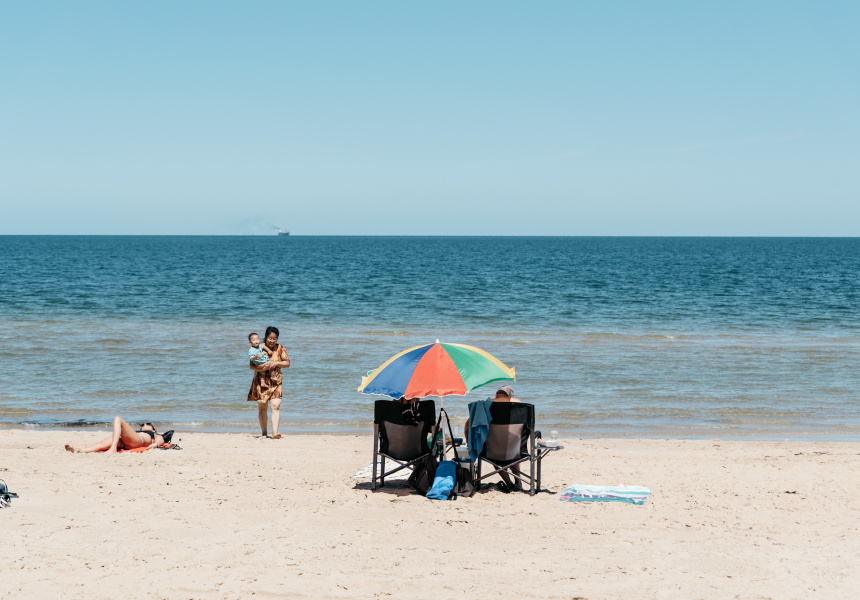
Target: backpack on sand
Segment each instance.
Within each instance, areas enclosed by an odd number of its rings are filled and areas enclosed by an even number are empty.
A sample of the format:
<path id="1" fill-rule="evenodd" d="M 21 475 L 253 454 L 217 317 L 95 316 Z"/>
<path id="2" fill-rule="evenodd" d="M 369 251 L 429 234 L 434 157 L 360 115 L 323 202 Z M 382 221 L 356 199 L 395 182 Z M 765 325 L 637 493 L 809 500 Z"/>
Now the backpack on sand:
<path id="1" fill-rule="evenodd" d="M 431 455 L 427 455 L 416 462 L 411 475 L 406 482 L 422 495 L 426 495 L 432 486 L 435 478 L 438 462 L 436 458 Z"/>
<path id="2" fill-rule="evenodd" d="M 16 498 L 19 496 L 15 493 L 9 492 L 6 483 L 0 478 L 0 508 L 4 508 L 10 506 L 11 502 L 11 498 Z"/>
<path id="3" fill-rule="evenodd" d="M 476 486 L 474 484 L 474 480 L 471 468 L 458 464 L 456 471 L 456 480 L 454 489 L 454 493 L 459 496 L 470 497 L 474 496 L 477 490 Z"/>

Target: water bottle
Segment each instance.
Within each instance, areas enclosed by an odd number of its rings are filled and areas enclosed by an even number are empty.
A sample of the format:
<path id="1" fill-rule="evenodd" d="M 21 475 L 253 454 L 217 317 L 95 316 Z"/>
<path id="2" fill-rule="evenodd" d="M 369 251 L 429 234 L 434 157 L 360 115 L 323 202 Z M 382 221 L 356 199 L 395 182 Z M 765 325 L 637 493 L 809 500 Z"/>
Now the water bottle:
<path id="1" fill-rule="evenodd" d="M 178 447 L 181 451 L 182 447 L 182 442 L 181 438 L 179 438 L 177 444 Z"/>

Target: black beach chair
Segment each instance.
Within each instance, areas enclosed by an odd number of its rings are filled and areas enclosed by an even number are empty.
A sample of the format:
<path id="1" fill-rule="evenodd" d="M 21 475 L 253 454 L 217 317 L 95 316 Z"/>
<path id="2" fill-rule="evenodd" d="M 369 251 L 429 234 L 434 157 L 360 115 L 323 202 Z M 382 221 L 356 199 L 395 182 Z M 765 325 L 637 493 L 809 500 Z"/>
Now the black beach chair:
<path id="1" fill-rule="evenodd" d="M 384 486 L 385 477 L 407 468 L 411 469 L 415 462 L 431 453 L 428 444 L 436 419 L 435 402 L 431 400 L 422 400 L 415 404 L 413 410 L 412 405 L 386 400 L 377 400 L 374 407 L 374 440 L 372 482 L 372 490 L 376 490 L 378 479 L 380 486 Z M 385 467 L 386 458 L 395 463 L 398 467 L 386 472 Z M 377 461 L 380 468 L 377 473 Z"/>
<path id="2" fill-rule="evenodd" d="M 533 404 L 508 402 L 492 402 L 490 409 L 491 420 L 488 434 L 476 465 L 475 485 L 479 487 L 480 481 L 506 470 L 521 483 L 528 486 L 530 495 L 534 495 L 540 491 L 541 475 L 541 461 L 548 452 L 562 447 L 548 448 L 538 447 L 535 439 L 540 437 L 540 432 L 535 432 L 535 413 Z M 528 472 L 514 472 L 512 467 L 528 462 Z M 495 469 L 489 473 L 482 475 L 482 462 L 487 462 Z"/>

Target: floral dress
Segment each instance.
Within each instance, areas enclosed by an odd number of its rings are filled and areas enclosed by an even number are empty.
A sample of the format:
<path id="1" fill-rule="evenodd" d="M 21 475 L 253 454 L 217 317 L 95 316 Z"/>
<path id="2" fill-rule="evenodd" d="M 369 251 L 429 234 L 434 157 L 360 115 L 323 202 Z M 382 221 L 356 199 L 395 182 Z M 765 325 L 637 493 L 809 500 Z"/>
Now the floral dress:
<path id="1" fill-rule="evenodd" d="M 262 402 L 267 402 L 272 399 L 278 399 L 282 398 L 282 379 L 281 368 L 279 367 L 259 372 L 255 372 L 250 389 L 248 394 L 247 401 Z M 272 354 L 270 360 L 277 362 L 290 360 L 284 347 L 279 344 Z"/>

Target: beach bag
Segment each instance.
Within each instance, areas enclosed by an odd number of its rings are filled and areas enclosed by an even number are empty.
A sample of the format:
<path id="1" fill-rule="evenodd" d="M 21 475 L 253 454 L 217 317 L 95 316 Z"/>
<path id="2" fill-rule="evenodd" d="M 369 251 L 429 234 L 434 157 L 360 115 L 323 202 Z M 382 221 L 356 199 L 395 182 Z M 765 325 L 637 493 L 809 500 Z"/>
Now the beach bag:
<path id="1" fill-rule="evenodd" d="M 435 457 L 429 454 L 415 462 L 412 473 L 406 482 L 422 495 L 426 495 L 431 488 L 435 478 L 438 463 Z"/>
<path id="2" fill-rule="evenodd" d="M 456 470 L 456 483 L 454 493 L 459 496 L 472 497 L 477 491 L 474 483 L 474 479 L 471 468 L 463 466 L 458 464 Z"/>
<path id="3" fill-rule="evenodd" d="M 10 506 L 12 498 L 16 498 L 19 496 L 17 494 L 9 491 L 5 482 L 0 478 L 0 508 L 4 508 Z"/>

